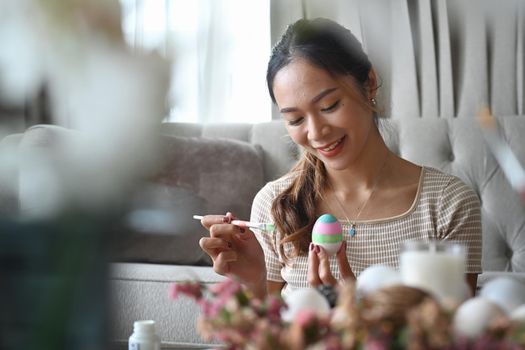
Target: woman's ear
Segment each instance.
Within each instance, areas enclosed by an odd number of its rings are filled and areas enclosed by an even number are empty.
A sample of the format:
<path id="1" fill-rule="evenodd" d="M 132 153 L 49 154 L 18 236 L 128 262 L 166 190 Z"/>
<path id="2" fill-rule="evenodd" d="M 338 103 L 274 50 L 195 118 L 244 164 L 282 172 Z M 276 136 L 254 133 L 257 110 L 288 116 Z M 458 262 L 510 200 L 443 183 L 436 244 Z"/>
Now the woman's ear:
<path id="1" fill-rule="evenodd" d="M 368 94 L 368 98 L 370 99 L 375 98 L 378 88 L 377 76 L 375 70 L 372 68 L 369 70 L 367 84 Z"/>

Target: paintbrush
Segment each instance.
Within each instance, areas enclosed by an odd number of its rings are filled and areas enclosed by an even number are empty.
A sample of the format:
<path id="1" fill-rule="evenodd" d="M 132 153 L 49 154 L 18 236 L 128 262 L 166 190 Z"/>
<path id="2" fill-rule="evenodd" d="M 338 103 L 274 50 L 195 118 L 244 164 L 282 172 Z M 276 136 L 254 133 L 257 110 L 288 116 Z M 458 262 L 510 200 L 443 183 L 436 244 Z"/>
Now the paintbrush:
<path id="1" fill-rule="evenodd" d="M 508 143 L 501 134 L 501 130 L 497 120 L 492 115 L 490 111 L 487 107 L 482 107 L 477 118 L 481 127 L 483 136 L 490 150 L 493 154 L 513 189 L 519 193 L 523 201 L 525 202 L 525 171 Z"/>
<path id="2" fill-rule="evenodd" d="M 241 227 L 246 228 L 253 228 L 265 231 L 273 231 L 275 228 L 274 224 L 270 223 L 255 223 L 247 221 L 241 220 L 233 220 L 232 219 L 231 224 Z M 205 216 L 198 215 L 194 215 L 193 218 L 197 220 L 201 220 Z"/>

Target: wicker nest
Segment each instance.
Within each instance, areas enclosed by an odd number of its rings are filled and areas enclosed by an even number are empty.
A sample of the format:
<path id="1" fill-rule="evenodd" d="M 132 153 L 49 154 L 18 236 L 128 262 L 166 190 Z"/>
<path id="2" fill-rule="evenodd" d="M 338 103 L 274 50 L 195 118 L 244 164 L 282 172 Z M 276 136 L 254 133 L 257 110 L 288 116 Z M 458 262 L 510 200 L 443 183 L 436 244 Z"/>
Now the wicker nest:
<path id="1" fill-rule="evenodd" d="M 368 294 L 362 298 L 360 302 L 362 321 L 370 325 L 386 321 L 390 321 L 395 326 L 401 326 L 407 324 L 408 311 L 419 306 L 424 302 L 438 303 L 430 294 L 420 289 L 401 285 L 395 285 L 383 288 Z"/>

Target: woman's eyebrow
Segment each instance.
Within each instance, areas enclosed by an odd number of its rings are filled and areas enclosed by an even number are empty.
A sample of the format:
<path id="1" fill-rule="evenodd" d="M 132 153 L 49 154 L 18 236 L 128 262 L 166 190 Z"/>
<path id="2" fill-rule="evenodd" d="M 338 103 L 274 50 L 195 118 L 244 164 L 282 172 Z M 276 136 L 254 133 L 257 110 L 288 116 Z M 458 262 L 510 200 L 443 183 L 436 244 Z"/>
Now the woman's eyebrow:
<path id="1" fill-rule="evenodd" d="M 329 88 L 323 91 L 312 99 L 311 102 L 311 103 L 315 103 L 319 101 L 324 97 L 329 94 L 333 92 L 338 89 L 335 87 L 333 88 Z"/>
<path id="2" fill-rule="evenodd" d="M 319 94 L 314 97 L 311 101 L 311 103 L 315 103 L 319 101 L 324 97 L 338 89 L 335 87 L 332 88 L 329 88 L 324 90 Z M 287 107 L 280 109 L 280 112 L 283 113 L 287 113 L 294 112 L 298 110 L 296 107 Z"/>

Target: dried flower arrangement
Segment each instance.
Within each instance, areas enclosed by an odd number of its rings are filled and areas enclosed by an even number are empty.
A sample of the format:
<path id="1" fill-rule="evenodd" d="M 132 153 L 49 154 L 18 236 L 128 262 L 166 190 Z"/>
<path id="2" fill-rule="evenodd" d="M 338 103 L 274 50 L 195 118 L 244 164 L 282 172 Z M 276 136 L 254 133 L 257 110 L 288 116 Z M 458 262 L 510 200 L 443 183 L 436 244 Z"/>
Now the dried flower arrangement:
<path id="1" fill-rule="evenodd" d="M 217 340 L 224 344 L 227 349 L 289 349 L 293 350 L 306 349 L 365 349 L 369 350 L 392 349 L 408 349 L 412 350 L 435 349 L 459 350 L 480 349 L 525 349 L 525 325 L 512 322 L 504 317 L 493 318 L 482 336 L 474 338 L 461 337 L 454 333 L 452 325 L 454 309 L 445 309 L 429 294 L 421 290 L 401 285 L 385 287 L 358 299 L 354 283 L 348 283 L 338 288 L 336 305 L 329 314 L 322 314 L 306 309 L 297 313 L 292 322 L 285 322 L 280 315 L 288 306 L 280 295 L 270 295 L 263 300 L 255 299 L 236 280 L 228 279 L 220 283 L 208 287 L 198 282 L 186 282 L 172 285 L 171 298 L 177 298 L 181 295 L 191 296 L 201 306 L 202 312 L 198 326 L 199 331 L 204 338 Z"/>

